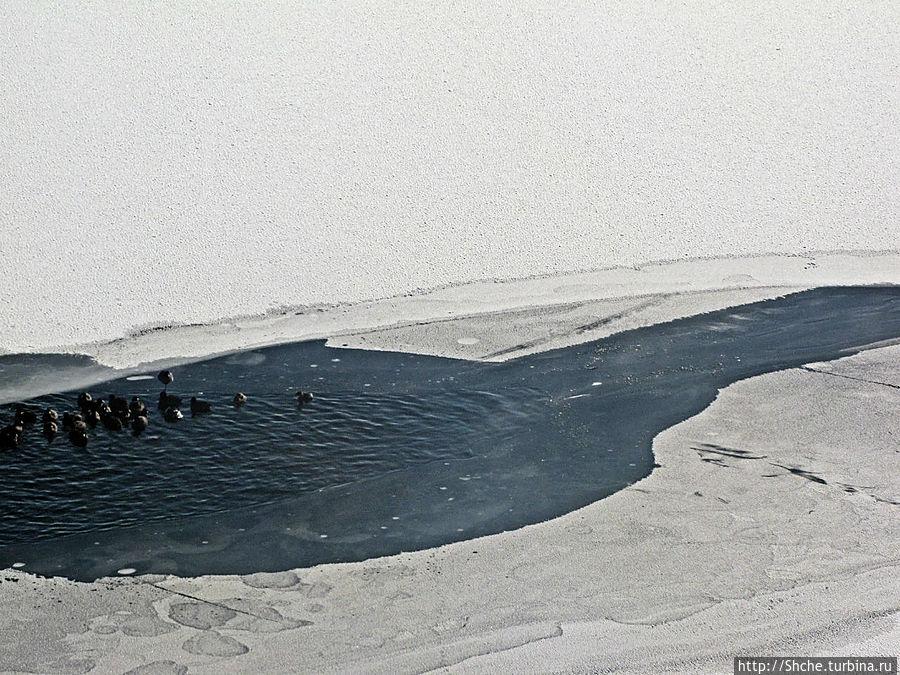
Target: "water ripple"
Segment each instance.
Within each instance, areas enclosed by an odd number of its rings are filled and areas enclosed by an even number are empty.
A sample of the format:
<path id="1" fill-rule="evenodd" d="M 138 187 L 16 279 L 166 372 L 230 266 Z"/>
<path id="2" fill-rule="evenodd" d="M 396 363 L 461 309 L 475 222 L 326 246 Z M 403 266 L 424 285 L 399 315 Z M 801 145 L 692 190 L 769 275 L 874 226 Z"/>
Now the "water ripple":
<path id="1" fill-rule="evenodd" d="M 0 515 L 0 544 L 36 540 L 134 522 L 204 514 L 228 504 L 230 508 L 266 504 L 304 493 L 357 481 L 416 465 L 440 460 L 470 458 L 478 448 L 487 448 L 516 432 L 518 419 L 542 406 L 540 393 L 531 389 L 517 388 L 498 393 L 461 389 L 423 394 L 389 393 L 362 396 L 353 392 L 329 392 L 299 410 L 289 396 L 252 398 L 242 409 L 229 405 L 232 393 L 205 391 L 205 398 L 214 403 L 212 412 L 167 425 L 156 410 L 151 415 L 151 430 L 138 437 L 126 432 L 112 432 L 100 427 L 91 431 L 87 450 L 75 449 L 62 434 L 49 444 L 36 426 L 26 433 L 18 451 L 8 454 L 0 480 Z M 73 395 L 49 395 L 29 402 L 33 409 L 53 407 L 61 412 L 75 409 Z M 118 387 L 119 382 L 106 386 L 122 396 L 145 394 Z M 1 406 L 0 416 L 12 417 L 13 406 Z M 251 366 L 263 361 L 250 359 Z"/>

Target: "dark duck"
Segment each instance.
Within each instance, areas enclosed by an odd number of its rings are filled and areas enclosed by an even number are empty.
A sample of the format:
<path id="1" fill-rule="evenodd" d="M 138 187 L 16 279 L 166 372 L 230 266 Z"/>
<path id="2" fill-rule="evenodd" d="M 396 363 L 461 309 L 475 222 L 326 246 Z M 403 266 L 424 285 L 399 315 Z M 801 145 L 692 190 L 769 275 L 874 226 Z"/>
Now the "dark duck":
<path id="1" fill-rule="evenodd" d="M 124 423 L 129 421 L 131 413 L 130 412 L 129 402 L 124 398 L 114 395 L 110 395 L 109 404 L 112 414 Z"/>
<path id="2" fill-rule="evenodd" d="M 52 442 L 56 436 L 58 432 L 58 426 L 56 422 L 51 420 L 43 422 L 43 434 L 48 442 Z"/>
<path id="3" fill-rule="evenodd" d="M 12 450 L 18 447 L 22 432 L 22 427 L 15 424 L 11 424 L 0 429 L 0 449 L 7 450 Z"/>
<path id="4" fill-rule="evenodd" d="M 88 444 L 88 435 L 84 429 L 74 428 L 69 433 L 69 439 L 72 444 L 80 448 L 85 448 Z"/>
<path id="5" fill-rule="evenodd" d="M 182 398 L 164 391 L 160 393 L 158 407 L 161 410 L 165 410 L 169 408 L 179 408 L 182 402 Z"/>
<path id="6" fill-rule="evenodd" d="M 138 415 L 133 418 L 132 424 L 132 430 L 135 436 L 139 435 L 141 433 L 146 430 L 149 424 L 148 416 L 143 415 Z"/>
<path id="7" fill-rule="evenodd" d="M 17 405 L 15 413 L 15 424 L 22 425 L 34 425 L 38 420 L 37 414 L 21 405 Z"/>
<path id="8" fill-rule="evenodd" d="M 176 422 L 184 417 L 179 409 L 175 407 L 169 407 L 164 411 L 163 416 L 166 422 Z"/>
<path id="9" fill-rule="evenodd" d="M 147 416 L 148 412 L 145 404 L 141 400 L 141 399 L 136 396 L 132 398 L 129 407 L 131 413 L 133 417 Z"/>
<path id="10" fill-rule="evenodd" d="M 167 390 L 167 386 L 174 381 L 174 377 L 170 370 L 163 370 L 158 374 L 157 378 L 164 386 L 165 390 Z"/>
<path id="11" fill-rule="evenodd" d="M 64 431 L 69 431 L 77 426 L 85 425 L 82 415 L 78 413 L 64 413 L 63 416 L 62 427 Z"/>
<path id="12" fill-rule="evenodd" d="M 105 428 L 111 431 L 121 431 L 123 428 L 123 420 L 119 417 L 113 414 L 102 417 L 102 421 Z"/>
<path id="13" fill-rule="evenodd" d="M 91 428 L 95 428 L 102 420 L 100 413 L 96 409 L 92 409 L 85 412 L 84 417 L 86 424 Z"/>
<path id="14" fill-rule="evenodd" d="M 77 402 L 78 406 L 83 412 L 93 407 L 94 401 L 90 393 L 83 392 L 78 395 Z"/>
<path id="15" fill-rule="evenodd" d="M 195 398 L 197 397 L 192 397 L 190 401 L 190 409 L 193 415 L 201 414 L 210 412 L 211 408 L 211 402 L 202 400 Z"/>

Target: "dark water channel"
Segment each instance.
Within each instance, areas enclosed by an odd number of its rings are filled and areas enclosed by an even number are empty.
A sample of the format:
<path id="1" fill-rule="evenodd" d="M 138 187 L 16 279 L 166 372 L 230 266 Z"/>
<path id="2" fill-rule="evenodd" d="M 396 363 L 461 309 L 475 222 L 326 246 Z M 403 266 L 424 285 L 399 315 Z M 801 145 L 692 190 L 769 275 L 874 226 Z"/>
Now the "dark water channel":
<path id="1" fill-rule="evenodd" d="M 96 428 L 85 450 L 74 448 L 62 434 L 49 444 L 40 434 L 40 424 L 27 430 L 19 449 L 0 452 L 0 568 L 23 561 L 27 571 L 90 580 L 131 567 L 139 573 L 207 574 L 271 571 L 334 561 L 349 561 L 434 546 L 547 520 L 604 497 L 648 475 L 653 466 L 652 437 L 707 407 L 721 387 L 754 375 L 843 356 L 863 344 L 900 336 L 900 288 L 874 287 L 821 289 L 618 334 L 598 341 L 495 364 L 392 353 L 326 348 L 322 342 L 295 343 L 246 352 L 179 367 L 171 391 L 188 397 L 195 393 L 214 403 L 210 414 L 166 424 L 154 405 L 161 387 L 154 377 L 116 379 L 90 389 L 95 396 L 141 396 L 152 409 L 150 428 L 141 436 Z M 39 367 L 78 368 L 79 357 L 48 356 L 0 358 L 0 378 L 26 378 Z M 75 410 L 75 392 L 43 396 L 26 403 L 33 409 Z M 316 399 L 300 411 L 291 396 L 299 388 L 314 390 Z M 229 404 L 236 390 L 251 397 L 242 409 Z M 12 420 L 13 405 L 0 406 L 0 426 Z"/>

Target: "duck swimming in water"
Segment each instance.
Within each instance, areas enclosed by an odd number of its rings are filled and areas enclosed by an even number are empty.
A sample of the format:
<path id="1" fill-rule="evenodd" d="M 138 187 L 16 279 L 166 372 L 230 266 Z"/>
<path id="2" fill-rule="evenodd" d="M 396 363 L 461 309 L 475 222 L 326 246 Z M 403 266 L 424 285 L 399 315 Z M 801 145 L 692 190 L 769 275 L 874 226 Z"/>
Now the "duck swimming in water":
<path id="1" fill-rule="evenodd" d="M 137 396 L 133 396 L 131 400 L 129 407 L 131 413 L 133 417 L 146 416 L 147 414 L 147 409 L 145 404 Z"/>
<path id="2" fill-rule="evenodd" d="M 182 402 L 182 398 L 178 396 L 167 394 L 165 391 L 160 393 L 158 407 L 161 410 L 165 410 L 168 408 L 179 408 Z"/>
<path id="3" fill-rule="evenodd" d="M 314 395 L 309 392 L 298 391 L 296 394 L 298 406 L 302 408 L 305 404 L 310 402 L 314 399 Z"/>
<path id="4" fill-rule="evenodd" d="M 245 394 L 239 392 L 234 396 L 233 401 L 233 405 L 240 407 L 244 405 L 248 400 Z"/>
<path id="5" fill-rule="evenodd" d="M 84 408 L 82 408 L 82 413 L 86 414 L 92 411 L 100 412 L 103 408 L 108 406 L 105 400 L 101 398 L 94 398 L 86 403 Z"/>
<path id="6" fill-rule="evenodd" d="M 165 421 L 170 422 L 175 422 L 179 420 L 183 419 L 183 415 L 180 410 L 176 407 L 170 407 L 165 410 L 163 414 Z"/>
<path id="7" fill-rule="evenodd" d="M 95 427 L 101 422 L 100 413 L 95 410 L 88 410 L 84 415 L 84 420 L 91 429 Z"/>
<path id="8" fill-rule="evenodd" d="M 56 422 L 52 421 L 46 421 L 43 425 L 43 434 L 48 442 L 53 442 L 52 441 L 56 436 L 58 432 L 58 426 Z"/>
<path id="9" fill-rule="evenodd" d="M 93 399 L 90 393 L 86 392 L 83 392 L 78 395 L 77 402 L 79 408 L 83 411 L 91 407 L 92 402 L 93 404 Z"/>
<path id="10" fill-rule="evenodd" d="M 113 415 L 120 419 L 123 423 L 128 421 L 130 418 L 130 409 L 128 401 L 124 398 L 113 395 L 110 395 L 110 401 L 109 406 Z"/>
<path id="11" fill-rule="evenodd" d="M 49 422 L 57 422 L 59 417 L 57 411 L 51 408 L 47 408 L 43 413 L 42 422 L 45 424 Z"/>
<path id="12" fill-rule="evenodd" d="M 163 370 L 158 374 L 157 378 L 164 386 L 165 390 L 167 390 L 167 386 L 174 381 L 174 377 L 170 370 Z"/>
<path id="13" fill-rule="evenodd" d="M 39 420 L 36 413 L 27 409 L 21 405 L 17 405 L 15 413 L 15 424 L 20 425 L 33 425 Z"/>
<path id="14" fill-rule="evenodd" d="M 10 424 L 0 430 L 0 449 L 9 450 L 17 448 L 23 428 L 14 424 Z"/>
<path id="15" fill-rule="evenodd" d="M 202 400 L 195 398 L 197 397 L 192 397 L 190 401 L 190 409 L 193 415 L 210 412 L 211 408 L 211 402 Z"/>
<path id="16" fill-rule="evenodd" d="M 111 431 L 121 431 L 123 428 L 123 420 L 119 417 L 113 414 L 103 416 L 102 421 L 105 428 Z"/>
<path id="17" fill-rule="evenodd" d="M 135 436 L 139 435 L 141 433 L 147 429 L 149 422 L 148 418 L 143 415 L 137 415 L 132 422 L 132 429 Z"/>
<path id="18" fill-rule="evenodd" d="M 68 437 L 71 443 L 77 447 L 84 448 L 88 445 L 88 436 L 85 430 L 76 428 L 71 430 Z"/>
<path id="19" fill-rule="evenodd" d="M 84 423 L 82 415 L 78 413 L 63 413 L 62 427 L 64 431 L 69 431 L 74 427 L 76 423 Z"/>

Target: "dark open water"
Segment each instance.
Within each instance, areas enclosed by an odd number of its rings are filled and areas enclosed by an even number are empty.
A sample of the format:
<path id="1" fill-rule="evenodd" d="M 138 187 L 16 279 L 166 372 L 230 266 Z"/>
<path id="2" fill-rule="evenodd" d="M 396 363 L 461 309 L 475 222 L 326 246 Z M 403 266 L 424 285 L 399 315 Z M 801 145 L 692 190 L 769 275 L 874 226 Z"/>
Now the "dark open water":
<path id="1" fill-rule="evenodd" d="M 141 573 L 203 574 L 271 571 L 334 561 L 350 561 L 438 545 L 546 520 L 600 499 L 649 474 L 653 466 L 651 441 L 659 432 L 701 411 L 728 383 L 762 373 L 842 356 L 856 346 L 900 336 L 900 288 L 821 289 L 623 333 L 605 339 L 494 365 L 395 353 L 329 349 L 321 341 L 281 345 L 178 367 L 170 391 L 187 396 L 195 393 L 214 403 L 213 413 L 167 425 L 154 407 L 161 386 L 154 378 L 113 380 L 90 390 L 97 397 L 140 395 L 153 410 L 150 429 L 141 436 L 93 429 L 87 450 L 75 449 L 62 434 L 49 444 L 33 426 L 18 450 L 0 453 L 0 568 L 21 560 L 29 571 L 89 580 L 130 567 Z M 64 372 L 97 367 L 75 356 L 0 357 L 0 391 L 51 367 Z M 75 392 L 40 397 L 27 403 L 34 409 L 75 410 Z M 299 411 L 291 395 L 299 388 L 314 390 L 317 399 Z M 236 390 L 251 398 L 242 410 L 229 405 Z M 0 425 L 12 419 L 12 405 L 0 406 Z"/>

